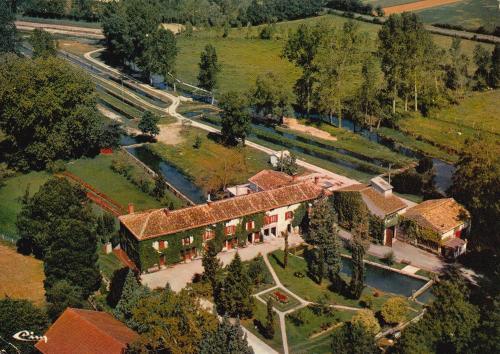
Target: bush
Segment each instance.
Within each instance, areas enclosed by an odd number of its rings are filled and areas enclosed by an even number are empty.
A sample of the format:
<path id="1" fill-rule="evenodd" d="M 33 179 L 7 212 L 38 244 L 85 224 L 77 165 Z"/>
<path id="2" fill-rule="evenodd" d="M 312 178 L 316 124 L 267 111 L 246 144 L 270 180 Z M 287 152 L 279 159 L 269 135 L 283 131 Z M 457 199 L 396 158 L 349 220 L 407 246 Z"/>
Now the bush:
<path id="1" fill-rule="evenodd" d="M 305 276 L 302 272 L 298 271 L 296 271 L 295 273 L 294 271 L 294 276 L 298 278 L 304 278 Z"/>
<path id="2" fill-rule="evenodd" d="M 372 294 L 365 294 L 367 295 L 363 295 L 360 300 L 360 305 L 363 307 L 370 309 L 373 307 L 374 297 Z"/>
<path id="3" fill-rule="evenodd" d="M 414 170 L 412 169 L 396 175 L 393 178 L 391 182 L 394 187 L 395 191 L 400 193 L 407 194 L 412 194 L 417 195 L 421 194 L 422 189 L 423 185 L 423 177 Z"/>
<path id="4" fill-rule="evenodd" d="M 263 27 L 259 35 L 259 38 L 264 40 L 268 40 L 272 39 L 274 30 L 273 30 L 272 26 L 268 25 L 267 25 Z"/>
<path id="5" fill-rule="evenodd" d="M 62 172 L 66 170 L 66 163 L 62 160 L 58 160 L 54 161 L 51 161 L 47 163 L 46 168 L 50 173 L 57 173 Z"/>
<path id="6" fill-rule="evenodd" d="M 403 322 L 405 320 L 407 311 L 407 305 L 405 300 L 401 297 L 394 297 L 387 300 L 384 304 L 381 309 L 381 314 L 384 321 L 389 324 L 395 324 Z"/>
<path id="7" fill-rule="evenodd" d="M 195 141 L 193 147 L 196 149 L 200 149 L 202 145 L 202 140 L 200 136 L 198 134 L 195 139 Z"/>
<path id="8" fill-rule="evenodd" d="M 382 260 L 388 265 L 391 266 L 395 263 L 395 256 L 393 251 L 391 250 L 390 249 L 385 255 Z"/>
<path id="9" fill-rule="evenodd" d="M 380 326 L 372 311 L 367 309 L 363 310 L 361 310 L 356 313 L 351 319 L 351 323 L 356 324 L 362 325 L 367 331 L 374 335 L 378 333 L 380 330 Z"/>

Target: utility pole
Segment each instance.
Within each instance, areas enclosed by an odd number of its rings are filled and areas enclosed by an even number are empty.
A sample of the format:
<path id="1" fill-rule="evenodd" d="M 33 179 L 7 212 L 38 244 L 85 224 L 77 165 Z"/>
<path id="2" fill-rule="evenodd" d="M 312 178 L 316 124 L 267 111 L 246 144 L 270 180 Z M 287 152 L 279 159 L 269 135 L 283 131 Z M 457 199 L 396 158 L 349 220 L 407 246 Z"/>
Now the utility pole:
<path id="1" fill-rule="evenodd" d="M 389 184 L 391 184 L 391 173 L 392 163 L 389 163 L 389 171 L 388 176 L 389 180 Z"/>

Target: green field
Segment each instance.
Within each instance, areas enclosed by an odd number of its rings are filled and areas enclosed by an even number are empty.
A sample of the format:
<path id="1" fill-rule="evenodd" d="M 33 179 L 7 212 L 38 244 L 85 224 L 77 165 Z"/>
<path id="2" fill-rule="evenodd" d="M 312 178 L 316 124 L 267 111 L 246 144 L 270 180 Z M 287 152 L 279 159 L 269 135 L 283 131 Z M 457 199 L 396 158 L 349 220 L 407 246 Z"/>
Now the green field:
<path id="1" fill-rule="evenodd" d="M 279 323 L 277 315 L 275 315 L 275 321 L 274 326 L 275 334 L 273 339 L 271 340 L 264 338 L 255 325 L 255 321 L 259 321 L 263 325 L 265 325 L 266 321 L 267 308 L 266 305 L 254 298 L 255 305 L 253 311 L 253 316 L 251 319 L 247 319 L 241 320 L 241 324 L 248 330 L 258 337 L 270 346 L 277 351 L 281 353 L 283 352 L 281 329 Z"/>
<path id="2" fill-rule="evenodd" d="M 330 328 L 338 326 L 343 322 L 349 321 L 355 313 L 354 311 L 345 311 L 335 310 L 332 316 L 323 315 L 314 313 L 309 306 L 293 313 L 296 315 L 300 313 L 304 321 L 304 325 L 299 325 L 292 320 L 293 316 L 288 315 L 286 318 L 286 324 L 289 348 L 291 352 L 295 354 L 321 354 L 330 352 L 331 336 L 331 330 L 321 335 L 313 336 L 320 332 L 322 327 L 326 328 Z"/>
<path id="3" fill-rule="evenodd" d="M 114 271 L 124 267 L 124 266 L 115 254 L 112 252 L 109 254 L 105 254 L 101 247 L 98 253 L 99 259 L 98 257 L 98 262 L 99 268 L 103 274 L 107 279 L 107 280 L 111 280 L 113 275 Z"/>
<path id="4" fill-rule="evenodd" d="M 498 141 L 500 134 L 500 97 L 500 90 L 480 93 L 473 93 L 462 101 L 459 105 L 451 106 L 441 110 L 431 111 L 430 118 L 416 117 L 402 120 L 399 124 L 402 130 L 414 136 L 421 137 L 438 145 L 459 152 L 462 148 L 467 138 L 471 138 L 479 133 L 482 133 Z"/>
<path id="5" fill-rule="evenodd" d="M 151 151 L 177 168 L 193 180 L 195 184 L 207 190 L 211 180 L 216 179 L 221 175 L 225 175 L 228 186 L 246 182 L 248 178 L 266 168 L 270 168 L 268 155 L 255 149 L 247 147 L 243 148 L 238 147 L 234 148 L 228 148 L 216 142 L 209 138 L 207 132 L 196 128 L 191 127 L 182 129 L 180 133 L 183 141 L 175 145 L 168 145 L 160 143 L 146 145 Z M 195 149 L 194 143 L 197 136 L 201 139 L 201 148 Z M 229 169 L 227 175 L 222 171 Z"/>
<path id="6" fill-rule="evenodd" d="M 300 74 L 298 69 L 281 57 L 281 53 L 285 39 L 289 31 L 296 28 L 302 23 L 312 24 L 324 20 L 340 26 L 349 19 L 334 15 L 327 15 L 317 17 L 280 23 L 276 24 L 276 40 L 262 40 L 257 38 L 262 26 L 258 26 L 249 28 L 231 29 L 228 38 L 222 38 L 221 30 L 211 29 L 204 29 L 194 33 L 192 37 L 178 37 L 179 53 L 176 64 L 177 76 L 183 80 L 192 83 L 196 83 L 199 70 L 198 66 L 200 54 L 206 44 L 210 43 L 215 46 L 222 66 L 222 70 L 219 76 L 219 91 L 224 92 L 232 90 L 241 91 L 246 91 L 253 86 L 256 76 L 271 71 L 276 72 L 291 88 Z M 369 33 L 372 47 L 366 49 L 375 49 L 375 41 L 380 25 L 357 21 L 361 30 Z M 435 42 L 440 46 L 447 48 L 451 45 L 452 37 L 433 35 Z M 464 53 L 471 56 L 476 42 L 463 39 L 462 44 Z M 492 49 L 492 45 L 485 45 L 488 49 Z"/>
<path id="7" fill-rule="evenodd" d="M 9 178 L 5 181 L 5 186 L 0 187 L 0 199 L 1 203 L 0 214 L 0 232 L 10 237 L 16 238 L 17 231 L 15 226 L 15 222 L 22 207 L 21 199 L 29 185 L 30 195 L 34 195 L 39 189 L 50 177 L 49 173 L 41 172 L 32 172 L 27 174 L 19 174 L 13 177 Z"/>
<path id="8" fill-rule="evenodd" d="M 421 19 L 427 23 L 444 23 L 456 25 L 460 25 L 466 28 L 476 29 L 481 26 L 491 30 L 496 26 L 500 26 L 500 12 L 498 9 L 498 0 L 462 0 L 458 2 L 438 7 L 426 9 L 416 12 Z"/>
<path id="9" fill-rule="evenodd" d="M 89 158 L 77 160 L 67 165 L 67 170 L 76 175 L 95 188 L 108 196 L 123 206 L 126 206 L 132 202 L 137 210 L 142 210 L 155 208 L 159 208 L 162 206 L 156 199 L 142 191 L 123 176 L 116 173 L 110 168 L 113 156 L 100 155 L 92 159 Z M 180 201 L 173 194 L 169 193 L 169 198 L 178 203 Z"/>

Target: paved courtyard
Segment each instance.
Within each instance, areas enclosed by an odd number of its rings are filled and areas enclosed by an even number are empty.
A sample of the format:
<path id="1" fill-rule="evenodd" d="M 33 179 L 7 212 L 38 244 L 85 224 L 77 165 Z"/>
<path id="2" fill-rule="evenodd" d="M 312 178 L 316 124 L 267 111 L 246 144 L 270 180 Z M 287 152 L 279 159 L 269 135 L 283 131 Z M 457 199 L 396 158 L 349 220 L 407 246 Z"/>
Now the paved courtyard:
<path id="1" fill-rule="evenodd" d="M 165 286 L 168 282 L 174 291 L 179 291 L 187 285 L 191 280 L 194 274 L 203 272 L 202 262 L 200 258 L 187 263 L 177 264 L 171 268 L 169 268 L 153 273 L 141 275 L 141 280 L 143 284 L 153 289 Z M 225 266 L 232 261 L 237 251 L 243 261 L 250 260 L 261 254 L 266 254 L 284 247 L 284 238 L 274 238 L 262 243 L 234 250 L 219 253 L 218 257 Z M 289 242 L 290 248 L 303 242 L 302 238 L 296 234 L 289 237 Z"/>

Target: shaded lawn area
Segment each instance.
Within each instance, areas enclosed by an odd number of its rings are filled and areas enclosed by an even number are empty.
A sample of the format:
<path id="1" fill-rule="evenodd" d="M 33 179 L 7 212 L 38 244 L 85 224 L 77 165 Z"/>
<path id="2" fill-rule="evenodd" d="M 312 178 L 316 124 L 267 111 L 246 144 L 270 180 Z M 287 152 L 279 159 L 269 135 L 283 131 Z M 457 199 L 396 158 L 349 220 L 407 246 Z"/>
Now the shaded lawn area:
<path id="1" fill-rule="evenodd" d="M 17 230 L 15 224 L 17 218 L 17 214 L 21 211 L 22 206 L 21 199 L 29 185 L 30 196 L 33 196 L 39 189 L 51 176 L 45 172 L 31 172 L 26 174 L 18 174 L 5 180 L 5 185 L 0 188 L 0 199 L 1 203 L 0 214 L 0 232 L 10 237 L 16 238 Z"/>
<path id="2" fill-rule="evenodd" d="M 283 353 L 283 346 L 282 342 L 281 329 L 279 323 L 278 315 L 275 312 L 275 321 L 274 325 L 275 333 L 274 338 L 270 340 L 263 337 L 262 335 L 256 327 L 254 323 L 255 320 L 260 321 L 261 325 L 265 325 L 266 321 L 267 309 L 266 305 L 254 298 L 255 304 L 253 312 L 254 313 L 253 318 L 249 319 L 241 320 L 241 324 L 248 330 L 258 337 L 278 352 Z"/>
<path id="3" fill-rule="evenodd" d="M 172 164 L 184 174 L 193 180 L 195 184 L 205 189 L 211 181 L 210 180 L 218 178 L 222 175 L 226 177 L 226 185 L 232 185 L 247 182 L 248 178 L 264 169 L 270 168 L 269 159 L 268 155 L 255 149 L 248 147 L 240 147 L 228 148 L 219 143 L 214 141 L 207 132 L 197 128 L 190 127 L 181 129 L 182 142 L 176 145 L 168 145 L 160 143 L 146 145 L 153 153 Z M 197 150 L 193 144 L 198 136 L 201 140 L 201 145 Z"/>
<path id="4" fill-rule="evenodd" d="M 354 311 L 346 311 L 334 310 L 333 315 L 315 314 L 310 307 L 306 307 L 286 316 L 286 324 L 289 348 L 294 353 L 326 353 L 330 352 L 331 336 L 332 330 L 329 330 L 323 334 L 318 334 L 322 331 L 350 320 L 355 313 Z M 302 325 L 293 319 L 297 316 L 300 316 L 303 322 Z M 314 334 L 315 338 L 311 338 Z"/>
<path id="5" fill-rule="evenodd" d="M 108 280 L 111 280 L 113 275 L 114 271 L 125 267 L 113 252 L 106 254 L 105 253 L 101 244 L 100 243 L 100 248 L 98 252 L 98 257 L 99 255 L 98 262 L 99 268 L 104 275 Z"/>
<path id="6" fill-rule="evenodd" d="M 143 210 L 157 208 L 163 206 L 155 198 L 143 192 L 135 185 L 128 180 L 123 176 L 113 171 L 110 166 L 113 159 L 116 154 L 110 155 L 100 155 L 94 158 L 88 158 L 77 160 L 67 164 L 67 170 L 76 175 L 95 188 L 108 196 L 125 207 L 130 203 L 134 204 L 136 210 Z M 178 199 L 173 194 L 172 198 Z"/>
<path id="7" fill-rule="evenodd" d="M 294 256 L 289 256 L 288 265 L 287 269 L 282 268 L 280 263 L 283 258 L 283 251 L 279 250 L 269 254 L 269 260 L 277 275 L 285 287 L 302 298 L 308 301 L 317 302 L 320 298 L 324 298 L 331 304 L 361 308 L 360 301 L 348 298 L 330 290 L 331 283 L 325 278 L 320 286 L 307 276 L 307 264 L 304 259 Z M 378 311 L 385 302 L 393 296 L 377 290 L 378 296 L 373 298 L 373 302 L 372 311 Z M 362 295 L 375 294 L 375 290 L 369 287 L 365 287 Z M 294 272 L 300 272 L 305 275 L 302 279 L 294 276 Z M 341 275 L 344 280 L 348 281 L 348 278 Z"/>
<path id="8" fill-rule="evenodd" d="M 43 262 L 30 256 L 25 256 L 17 253 L 15 248 L 0 243 L 0 298 L 8 297 L 16 299 L 26 299 L 32 301 L 37 305 L 43 305 L 45 302 L 45 294 L 43 282 L 45 278 L 43 268 Z"/>

